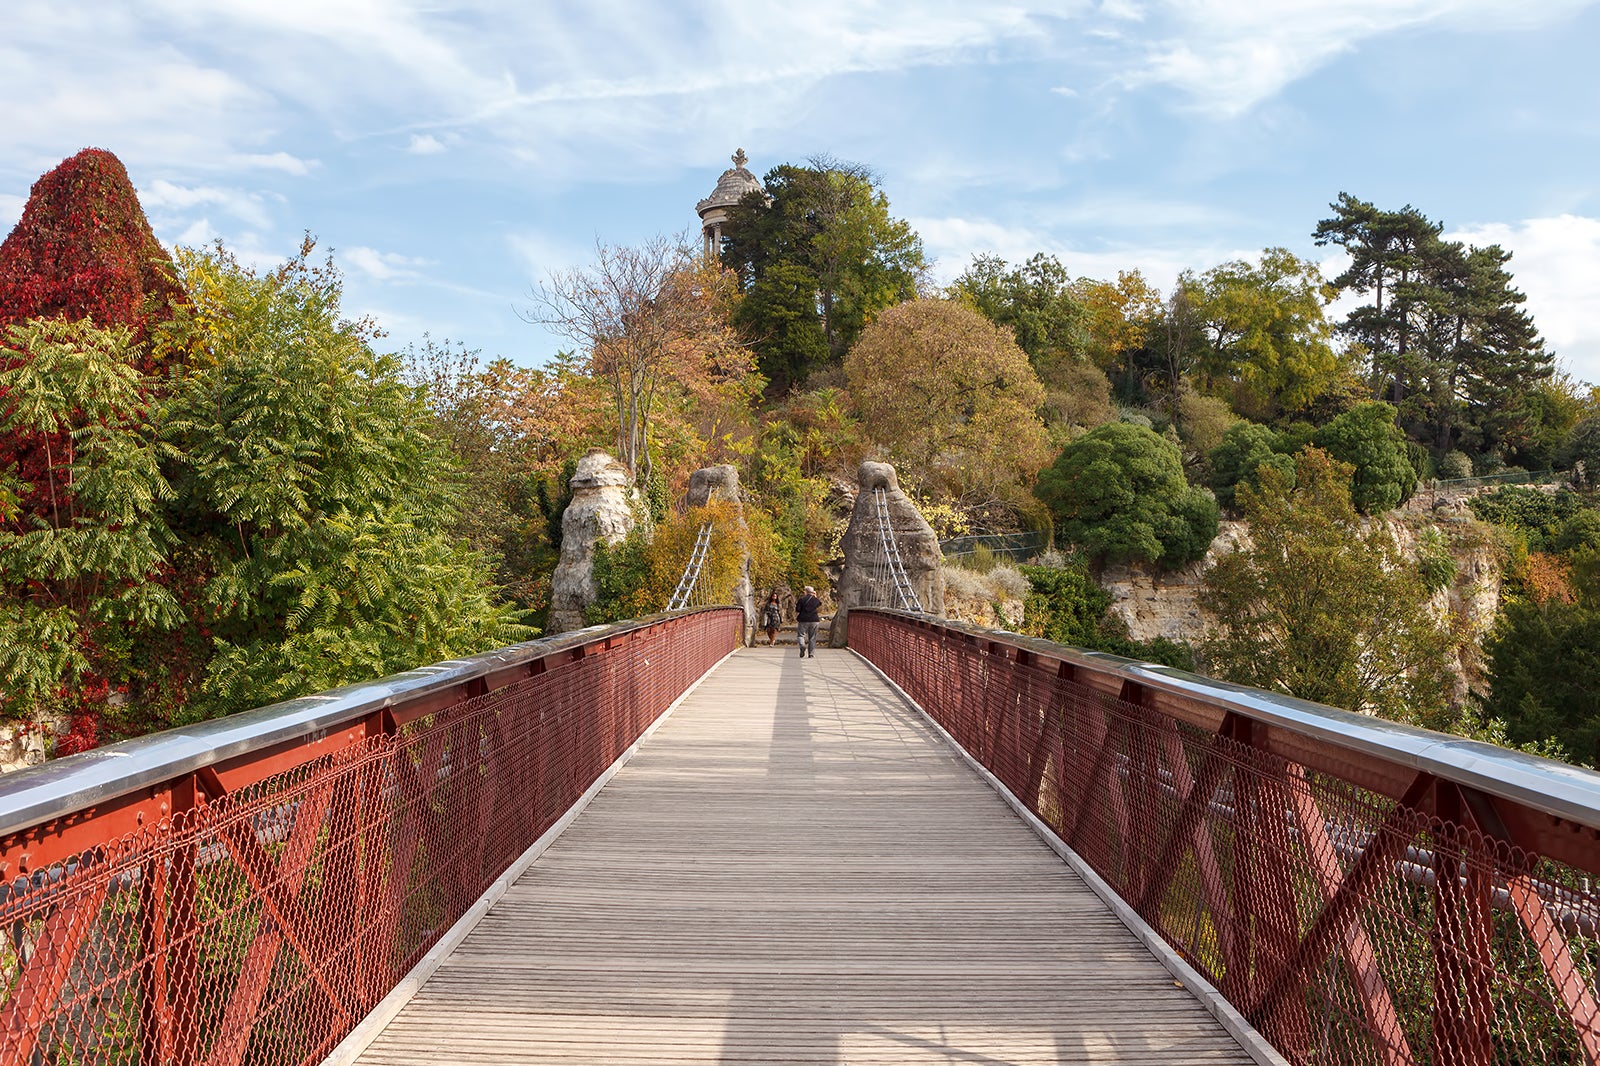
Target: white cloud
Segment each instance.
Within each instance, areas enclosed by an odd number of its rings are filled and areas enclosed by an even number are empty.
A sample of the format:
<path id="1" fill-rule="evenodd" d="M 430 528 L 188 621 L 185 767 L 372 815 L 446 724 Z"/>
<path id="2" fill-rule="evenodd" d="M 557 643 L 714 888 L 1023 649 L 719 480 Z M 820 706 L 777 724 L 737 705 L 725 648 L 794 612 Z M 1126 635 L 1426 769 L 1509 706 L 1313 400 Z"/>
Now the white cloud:
<path id="1" fill-rule="evenodd" d="M 384 252 L 364 246 L 356 246 L 342 249 L 338 254 L 349 266 L 375 280 L 386 281 L 418 277 L 418 268 L 428 264 L 428 260 L 390 252 Z"/>
<path id="2" fill-rule="evenodd" d="M 248 168 L 276 170 L 295 176 L 306 176 L 321 165 L 317 160 L 304 160 L 283 151 L 267 154 L 245 154 L 232 157 L 233 163 L 237 166 Z"/>
<path id="3" fill-rule="evenodd" d="M 1500 0 L 1300 0 L 1294 3 L 1246 3 L 1235 0 L 1166 0 L 1162 34 L 1146 47 L 1143 61 L 1122 79 L 1127 86 L 1158 84 L 1180 89 L 1200 110 L 1222 117 L 1238 115 L 1368 39 L 1407 28 L 1433 23 L 1482 31 L 1529 28 L 1560 18 L 1587 4 L 1590 0 L 1552 0 L 1539 4 L 1507 4 Z"/>
<path id="4" fill-rule="evenodd" d="M 1595 294 L 1600 292 L 1600 219 L 1567 214 L 1554 217 L 1529 219 L 1516 223 L 1494 223 L 1465 228 L 1446 235 L 1476 245 L 1498 244 L 1514 254 L 1508 266 L 1517 287 L 1528 296 L 1525 306 L 1553 351 L 1577 378 L 1600 384 L 1600 316 L 1595 315 Z"/>
<path id="5" fill-rule="evenodd" d="M 921 235 L 930 254 L 937 258 L 934 271 L 936 282 L 947 283 L 964 270 L 975 254 L 995 254 L 1010 263 L 1019 264 L 1038 253 L 1056 256 L 1072 276 L 1113 279 L 1121 272 L 1138 269 L 1150 284 L 1166 291 L 1184 269 L 1201 269 L 1232 259 L 1249 259 L 1258 253 L 1201 246 L 1172 246 L 1125 244 L 1091 249 L 1073 246 L 1047 230 L 1009 226 L 991 221 L 956 218 L 920 218 L 909 220 Z"/>
<path id="6" fill-rule="evenodd" d="M 515 257 L 523 266 L 531 279 L 543 279 L 552 273 L 583 266 L 594 259 L 594 246 L 583 246 L 541 233 L 525 231 L 509 234 L 506 239 Z"/>
<path id="7" fill-rule="evenodd" d="M 168 212 L 182 213 L 199 206 L 217 206 L 249 225 L 263 229 L 270 228 L 271 222 L 261 195 L 236 189 L 211 186 L 185 186 L 157 178 L 139 191 L 141 203 L 148 213 L 157 214 Z"/>
<path id="8" fill-rule="evenodd" d="M 411 134 L 407 150 L 410 154 L 423 155 L 431 155 L 446 152 L 446 145 L 431 134 Z"/>
<path id="9" fill-rule="evenodd" d="M 211 224 L 208 218 L 202 218 L 193 222 L 180 233 L 172 242 L 176 245 L 190 247 L 203 247 L 213 242 L 220 234 Z"/>

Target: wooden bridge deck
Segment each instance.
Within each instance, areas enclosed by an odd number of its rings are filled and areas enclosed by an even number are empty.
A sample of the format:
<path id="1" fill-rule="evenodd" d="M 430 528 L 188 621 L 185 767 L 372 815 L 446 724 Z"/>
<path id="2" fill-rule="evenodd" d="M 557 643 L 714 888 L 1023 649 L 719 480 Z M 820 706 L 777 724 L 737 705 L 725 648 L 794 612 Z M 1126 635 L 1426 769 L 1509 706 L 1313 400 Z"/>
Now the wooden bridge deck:
<path id="1" fill-rule="evenodd" d="M 1085 884 L 866 665 L 849 652 L 826 650 L 804 662 L 790 649 L 741 650 L 707 678 L 550 849 L 526 872 L 362 1056 L 368 1064 L 469 1063 L 1247 1063 L 1253 1061 L 1115 918 Z"/>

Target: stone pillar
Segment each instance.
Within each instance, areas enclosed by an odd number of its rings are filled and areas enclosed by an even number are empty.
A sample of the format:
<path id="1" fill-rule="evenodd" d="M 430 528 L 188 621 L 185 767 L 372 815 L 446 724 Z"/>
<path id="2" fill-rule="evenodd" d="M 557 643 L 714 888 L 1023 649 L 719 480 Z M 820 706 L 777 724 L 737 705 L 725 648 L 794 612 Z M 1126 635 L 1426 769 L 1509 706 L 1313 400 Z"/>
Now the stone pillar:
<path id="1" fill-rule="evenodd" d="M 847 645 L 847 621 L 850 608 L 858 606 L 896 606 L 896 596 L 879 535 L 875 490 L 882 488 L 885 492 L 890 524 L 907 577 L 926 614 L 944 616 L 944 583 L 941 554 L 935 532 L 898 485 L 896 472 L 890 464 L 866 461 L 859 467 L 857 497 L 842 544 L 845 563 L 839 586 L 837 611 L 833 621 L 829 644 L 835 648 Z"/>
<path id="2" fill-rule="evenodd" d="M 686 500 L 689 507 L 702 507 L 714 499 L 728 501 L 733 505 L 739 530 L 745 531 L 745 523 L 737 469 L 729 464 L 698 469 L 691 474 Z M 742 608 L 745 615 L 746 644 L 751 641 L 759 620 L 751 576 L 751 560 L 747 544 L 742 554 L 740 576 L 726 601 Z"/>
<path id="3" fill-rule="evenodd" d="M 581 458 L 570 483 L 574 495 L 562 518 L 561 556 L 552 580 L 552 595 L 546 632 L 551 635 L 585 627 L 584 609 L 598 596 L 593 577 L 594 544 L 603 539 L 610 546 L 621 542 L 636 524 L 631 499 L 632 478 L 626 468 L 602 449 L 592 449 Z"/>

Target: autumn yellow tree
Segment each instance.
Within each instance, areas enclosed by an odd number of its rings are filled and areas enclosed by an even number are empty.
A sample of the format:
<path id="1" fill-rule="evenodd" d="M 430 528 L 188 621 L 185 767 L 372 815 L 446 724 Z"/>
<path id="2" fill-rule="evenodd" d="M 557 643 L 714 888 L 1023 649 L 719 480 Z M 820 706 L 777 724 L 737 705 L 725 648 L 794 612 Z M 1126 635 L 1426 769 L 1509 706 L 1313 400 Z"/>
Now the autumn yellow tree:
<path id="1" fill-rule="evenodd" d="M 1120 272 L 1115 282 L 1085 278 L 1080 279 L 1073 285 L 1073 292 L 1083 309 L 1083 322 L 1090 359 L 1110 376 L 1122 370 L 1126 353 L 1144 345 L 1149 322 L 1161 319 L 1164 312 L 1162 295 L 1138 270 Z"/>
<path id="2" fill-rule="evenodd" d="M 844 370 L 867 436 L 884 447 L 893 461 L 902 466 L 902 477 L 928 491 L 955 498 L 971 515 L 994 512 L 1018 502 L 1027 483 L 1049 459 L 1046 430 L 1037 412 L 1045 390 L 1009 329 L 996 325 L 965 304 L 943 299 L 918 299 L 886 310 L 867 328 L 845 359 Z"/>

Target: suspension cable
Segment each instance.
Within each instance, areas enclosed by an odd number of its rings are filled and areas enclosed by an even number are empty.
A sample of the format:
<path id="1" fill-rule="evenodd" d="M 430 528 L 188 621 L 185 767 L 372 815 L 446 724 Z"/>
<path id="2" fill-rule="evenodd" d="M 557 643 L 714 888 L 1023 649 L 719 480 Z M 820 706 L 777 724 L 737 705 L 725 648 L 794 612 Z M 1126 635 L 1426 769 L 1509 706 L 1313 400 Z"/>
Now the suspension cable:
<path id="1" fill-rule="evenodd" d="M 874 490 L 880 543 L 895 593 L 895 604 L 900 609 L 922 614 L 924 610 L 906 574 L 890 519 L 885 491 L 881 487 Z"/>
<path id="2" fill-rule="evenodd" d="M 687 606 L 698 582 L 702 567 L 709 550 L 712 530 L 712 522 L 705 522 L 699 531 L 691 557 L 679 582 L 667 606 L 667 610 L 677 610 Z"/>

